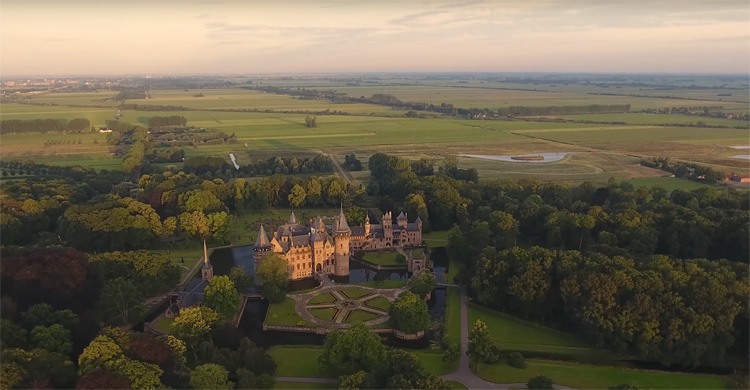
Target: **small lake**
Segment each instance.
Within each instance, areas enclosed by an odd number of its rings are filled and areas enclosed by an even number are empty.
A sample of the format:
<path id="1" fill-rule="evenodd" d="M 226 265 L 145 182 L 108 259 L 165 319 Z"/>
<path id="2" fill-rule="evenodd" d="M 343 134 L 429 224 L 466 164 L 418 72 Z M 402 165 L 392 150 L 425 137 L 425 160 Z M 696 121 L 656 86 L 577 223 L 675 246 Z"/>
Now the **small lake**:
<path id="1" fill-rule="evenodd" d="M 488 155 L 466 154 L 459 154 L 459 156 L 489 160 L 517 163 L 543 163 L 560 161 L 572 152 L 545 152 L 541 153 L 508 155 Z M 535 157 L 540 155 L 544 160 L 521 160 L 513 159 L 513 157 Z"/>
<path id="2" fill-rule="evenodd" d="M 750 149 L 750 146 L 746 145 L 738 145 L 734 146 L 729 146 L 730 148 L 735 149 L 741 150 Z"/>

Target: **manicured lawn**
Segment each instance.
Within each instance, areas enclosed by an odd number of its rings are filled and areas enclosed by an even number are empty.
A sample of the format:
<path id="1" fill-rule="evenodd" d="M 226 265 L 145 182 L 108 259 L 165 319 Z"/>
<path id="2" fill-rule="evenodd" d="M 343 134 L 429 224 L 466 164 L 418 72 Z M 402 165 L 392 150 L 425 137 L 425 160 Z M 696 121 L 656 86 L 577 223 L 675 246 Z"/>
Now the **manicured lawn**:
<path id="1" fill-rule="evenodd" d="M 446 246 L 447 244 L 448 231 L 434 231 L 423 234 L 423 240 L 427 246 L 431 248 L 438 247 Z"/>
<path id="2" fill-rule="evenodd" d="M 650 188 L 651 187 L 658 186 L 662 187 L 668 191 L 678 190 L 693 190 L 702 188 L 715 187 L 711 185 L 679 178 L 667 177 L 652 177 L 648 178 L 639 178 L 627 180 L 625 181 L 637 188 L 642 187 Z"/>
<path id="3" fill-rule="evenodd" d="M 384 289 L 388 289 L 404 287 L 407 283 L 407 280 L 381 280 L 379 281 L 373 281 L 367 282 L 353 283 L 353 284 L 372 287 Z"/>
<path id="4" fill-rule="evenodd" d="M 459 288 L 453 287 L 449 287 L 447 293 L 445 327 L 445 331 L 447 332 L 448 338 L 451 343 L 460 344 L 460 331 L 461 327 L 460 316 L 460 292 Z"/>
<path id="5" fill-rule="evenodd" d="M 172 318 L 168 318 L 162 315 L 155 320 L 155 321 L 150 324 L 153 328 L 166 334 L 171 333 L 172 324 L 175 320 Z"/>
<path id="6" fill-rule="evenodd" d="M 273 389 L 308 389 L 312 390 L 323 389 L 337 389 L 336 383 L 326 383 L 304 382 L 280 382 L 276 381 L 274 385 Z"/>
<path id="7" fill-rule="evenodd" d="M 336 301 L 336 298 L 334 297 L 329 293 L 323 293 L 314 297 L 307 302 L 311 304 L 332 303 Z"/>
<path id="8" fill-rule="evenodd" d="M 427 372 L 437 375 L 443 375 L 451 372 L 458 367 L 458 362 L 452 363 L 444 363 L 442 360 L 443 354 L 440 352 L 407 350 L 416 355 L 419 359 Z"/>
<path id="9" fill-rule="evenodd" d="M 405 263 L 402 259 L 402 261 L 397 260 L 399 254 L 394 251 L 377 251 L 373 252 L 364 252 L 362 257 L 367 261 L 377 265 L 386 266 L 395 266 L 404 265 Z"/>
<path id="10" fill-rule="evenodd" d="M 366 290 L 354 287 L 348 287 L 341 290 L 339 291 L 342 291 L 344 295 L 351 299 L 355 299 L 369 295 L 373 294 L 373 292 L 369 290 Z"/>
<path id="11" fill-rule="evenodd" d="M 623 383 L 634 385 L 642 389 L 720 389 L 727 388 L 727 378 L 723 377 L 659 371 L 641 370 L 619 367 L 597 366 L 538 360 L 528 360 L 526 369 L 513 368 L 504 363 L 492 365 L 480 365 L 479 376 L 483 379 L 497 383 L 526 382 L 529 378 L 539 375 L 544 375 L 550 377 L 554 383 L 583 389 L 600 388 L 606 388 Z"/>
<path id="12" fill-rule="evenodd" d="M 467 387 L 461 383 L 456 381 L 447 381 L 446 383 L 450 389 L 468 389 L 468 387 Z"/>
<path id="13" fill-rule="evenodd" d="M 349 316 L 345 321 L 346 323 L 353 324 L 369 321 L 379 317 L 377 314 L 375 314 L 359 310 L 356 310 L 351 312 Z"/>
<path id="14" fill-rule="evenodd" d="M 503 313 L 470 303 L 468 308 L 469 322 L 468 326 L 471 327 L 478 318 L 486 323 L 495 341 L 505 350 L 510 350 L 544 352 L 550 352 L 575 356 L 587 356 L 605 359 L 611 356 L 609 352 L 592 349 L 573 336 L 529 321 L 525 321 Z"/>
<path id="15" fill-rule="evenodd" d="M 295 311 L 295 301 L 291 298 L 287 297 L 283 302 L 279 303 L 270 304 L 266 318 L 266 323 L 270 325 L 297 326 L 298 322 L 303 320 Z"/>
<path id="16" fill-rule="evenodd" d="M 336 314 L 337 310 L 334 308 L 318 308 L 316 309 L 308 309 L 309 312 L 314 316 L 320 319 L 327 321 L 332 321 L 335 314 Z"/>
<path id="17" fill-rule="evenodd" d="M 322 352 L 322 348 L 309 346 L 308 347 L 288 346 L 276 346 L 269 349 L 269 353 L 277 365 L 276 376 L 309 377 L 325 377 L 318 372 L 318 358 Z"/>
<path id="18" fill-rule="evenodd" d="M 382 296 L 378 296 L 365 302 L 367 306 L 375 308 L 384 310 L 388 310 L 390 306 L 390 301 L 384 297 Z"/>
<path id="19" fill-rule="evenodd" d="M 412 249 L 407 251 L 407 253 L 413 258 L 420 258 L 424 256 L 424 250 L 422 249 Z"/>

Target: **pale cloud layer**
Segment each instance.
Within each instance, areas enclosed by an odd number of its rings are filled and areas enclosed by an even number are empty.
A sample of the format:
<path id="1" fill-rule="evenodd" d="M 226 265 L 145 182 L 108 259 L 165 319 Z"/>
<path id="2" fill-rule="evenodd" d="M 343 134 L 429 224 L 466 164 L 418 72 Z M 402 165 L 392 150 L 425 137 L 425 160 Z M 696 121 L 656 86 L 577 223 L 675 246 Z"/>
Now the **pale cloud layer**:
<path id="1" fill-rule="evenodd" d="M 0 76 L 22 75 L 109 74 L 280 73 L 395 71 L 512 71 L 579 72 L 676 72 L 747 73 L 750 69 L 750 4 L 746 1 L 530 1 L 520 2 L 498 1 L 435 2 L 387 1 L 262 2 L 216 1 L 30 1 L 0 0 Z"/>

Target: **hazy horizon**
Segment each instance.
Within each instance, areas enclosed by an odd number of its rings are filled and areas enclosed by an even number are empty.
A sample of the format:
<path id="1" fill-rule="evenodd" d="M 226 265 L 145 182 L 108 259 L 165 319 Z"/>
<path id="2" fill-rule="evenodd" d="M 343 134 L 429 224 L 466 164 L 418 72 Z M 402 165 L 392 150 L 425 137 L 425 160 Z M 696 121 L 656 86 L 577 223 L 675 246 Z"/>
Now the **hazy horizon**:
<path id="1" fill-rule="evenodd" d="M 750 70 L 750 3 L 743 1 L 687 2 L 665 1 L 594 2 L 544 1 L 518 2 L 355 2 L 329 1 L 313 3 L 283 2 L 222 2 L 188 1 L 125 2 L 117 0 L 103 2 L 81 1 L 68 2 L 3 0 L 0 4 L 0 77 L 62 76 L 255 74 L 259 75 L 397 73 L 579 73 L 612 74 L 747 74 Z"/>

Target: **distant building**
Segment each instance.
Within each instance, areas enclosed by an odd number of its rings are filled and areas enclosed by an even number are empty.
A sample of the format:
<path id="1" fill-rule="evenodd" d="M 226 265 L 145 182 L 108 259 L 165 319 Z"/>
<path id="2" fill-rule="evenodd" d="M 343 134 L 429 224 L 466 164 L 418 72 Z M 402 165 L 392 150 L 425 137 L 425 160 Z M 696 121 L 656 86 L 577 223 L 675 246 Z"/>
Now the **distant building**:
<path id="1" fill-rule="evenodd" d="M 381 224 L 370 224 L 369 214 L 363 226 L 349 227 L 342 209 L 331 226 L 326 226 L 321 217 L 314 219 L 309 226 L 299 225 L 293 211 L 287 223 L 279 227 L 269 240 L 262 223 L 253 250 L 257 265 L 268 253 L 278 253 L 286 259 L 288 264 L 288 278 L 293 280 L 311 277 L 318 273 L 340 276 L 349 276 L 349 264 L 352 251 L 371 249 L 384 249 L 394 247 L 419 246 L 422 241 L 422 222 L 418 216 L 415 222 L 409 223 L 406 214 L 402 213 L 398 216 L 394 227 L 391 212 L 384 213 Z"/>

